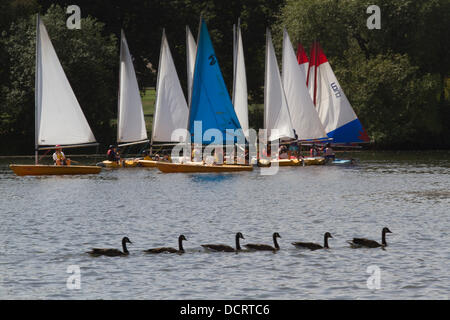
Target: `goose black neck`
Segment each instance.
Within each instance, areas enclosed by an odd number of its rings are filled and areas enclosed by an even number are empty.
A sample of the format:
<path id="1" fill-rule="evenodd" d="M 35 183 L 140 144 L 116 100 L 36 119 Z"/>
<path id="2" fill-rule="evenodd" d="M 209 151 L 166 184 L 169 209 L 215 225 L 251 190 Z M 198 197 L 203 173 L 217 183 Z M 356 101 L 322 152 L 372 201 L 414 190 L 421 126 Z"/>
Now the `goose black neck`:
<path id="1" fill-rule="evenodd" d="M 273 234 L 273 239 L 274 245 L 277 250 L 280 249 L 280 248 L 277 241 L 277 237 L 274 235 Z"/>
<path id="2" fill-rule="evenodd" d="M 179 243 L 179 250 L 180 252 L 184 252 L 184 249 L 182 243 L 183 239 L 180 237 L 178 241 Z"/>
<path id="3" fill-rule="evenodd" d="M 239 239 L 239 235 L 236 235 L 236 250 L 241 250 L 240 242 Z"/>
<path id="4" fill-rule="evenodd" d="M 126 246 L 126 242 L 124 239 L 122 242 L 123 252 L 127 254 L 130 252 L 128 251 Z"/>
<path id="5" fill-rule="evenodd" d="M 328 237 L 326 233 L 324 236 L 324 248 L 329 248 L 328 243 Z"/>
<path id="6" fill-rule="evenodd" d="M 383 246 L 387 246 L 386 239 L 386 232 L 383 228 L 382 235 L 382 244 Z"/>

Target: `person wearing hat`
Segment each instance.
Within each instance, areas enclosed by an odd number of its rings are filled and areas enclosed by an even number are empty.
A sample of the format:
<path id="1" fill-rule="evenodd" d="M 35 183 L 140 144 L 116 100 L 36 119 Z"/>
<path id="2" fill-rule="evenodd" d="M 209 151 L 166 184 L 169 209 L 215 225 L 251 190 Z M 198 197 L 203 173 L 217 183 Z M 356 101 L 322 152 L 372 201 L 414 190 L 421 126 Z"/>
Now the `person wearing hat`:
<path id="1" fill-rule="evenodd" d="M 118 162 L 120 161 L 120 156 L 115 145 L 110 145 L 108 150 L 107 153 L 107 158 L 109 161 Z"/>
<path id="2" fill-rule="evenodd" d="M 56 145 L 55 148 L 55 153 L 54 151 L 53 156 L 54 164 L 57 165 L 70 165 L 70 159 L 66 158 L 65 154 L 64 154 L 60 145 Z"/>

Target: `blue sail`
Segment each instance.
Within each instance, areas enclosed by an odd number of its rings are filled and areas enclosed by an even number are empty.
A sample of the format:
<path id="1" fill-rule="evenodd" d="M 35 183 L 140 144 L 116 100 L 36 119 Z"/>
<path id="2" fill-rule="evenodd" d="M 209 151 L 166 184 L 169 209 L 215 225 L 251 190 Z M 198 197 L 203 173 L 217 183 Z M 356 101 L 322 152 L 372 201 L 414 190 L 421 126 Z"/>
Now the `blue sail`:
<path id="1" fill-rule="evenodd" d="M 218 63 L 207 28 L 206 24 L 202 19 L 199 36 L 193 80 L 192 97 L 189 118 L 189 129 L 192 141 L 198 143 L 213 142 L 221 144 L 233 143 L 237 141 L 239 135 L 243 135 L 242 130 L 236 131 L 231 135 L 226 133 L 226 130 L 237 130 L 242 128 L 235 112 Z M 214 138 L 210 140 L 204 136 L 206 129 L 217 129 L 222 133 L 223 141 L 214 141 Z M 195 131 L 194 122 L 201 121 L 201 137 L 198 125 Z"/>

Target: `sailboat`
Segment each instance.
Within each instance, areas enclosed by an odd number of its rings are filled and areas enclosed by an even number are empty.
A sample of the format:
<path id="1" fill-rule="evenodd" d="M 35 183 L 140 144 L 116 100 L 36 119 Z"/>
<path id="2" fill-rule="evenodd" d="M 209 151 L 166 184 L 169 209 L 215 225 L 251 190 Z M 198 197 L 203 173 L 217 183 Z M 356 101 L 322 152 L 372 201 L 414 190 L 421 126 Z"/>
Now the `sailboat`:
<path id="1" fill-rule="evenodd" d="M 316 107 L 321 121 L 329 138 L 333 138 L 333 143 L 340 144 L 362 143 L 369 142 L 369 138 L 356 115 L 352 107 L 337 79 L 319 43 L 315 42 L 311 49 L 308 86 L 311 96 Z"/>
<path id="2" fill-rule="evenodd" d="M 214 141 L 214 143 L 220 142 L 220 144 L 234 142 L 241 139 L 234 136 L 230 137 L 226 129 L 235 131 L 242 128 L 241 127 L 224 82 L 222 74 L 212 44 L 205 21 L 201 19 L 200 24 L 194 71 L 192 90 L 187 128 L 193 138 L 194 142 L 203 144 L 206 130 L 211 129 L 216 129 L 222 133 L 223 141 Z M 160 171 L 168 173 L 175 172 L 222 172 L 245 171 L 251 171 L 254 167 L 246 165 L 234 165 L 229 164 L 217 165 L 206 165 L 201 162 L 173 163 L 158 162 L 157 166 Z M 194 122 L 201 121 L 201 130 L 195 130 Z"/>
<path id="3" fill-rule="evenodd" d="M 286 97 L 293 128 L 298 136 L 298 140 L 305 141 L 311 141 L 328 139 L 327 135 L 312 101 L 306 86 L 306 78 L 304 70 L 301 70 L 298 65 L 298 59 L 296 56 L 288 34 L 285 28 L 283 34 L 282 69 L 282 81 L 284 90 Z M 322 157 L 304 157 L 303 161 L 305 165 L 316 164 L 324 164 L 326 160 Z"/>
<path id="4" fill-rule="evenodd" d="M 267 27 L 266 32 L 266 47 L 265 70 L 264 107 L 264 127 L 267 131 L 269 141 L 281 139 L 295 139 L 294 127 L 293 127 L 287 99 L 283 85 L 276 57 L 271 35 L 270 31 Z M 298 159 L 259 159 L 258 166 L 269 166 L 276 161 L 281 166 L 294 166 L 302 164 Z"/>
<path id="5" fill-rule="evenodd" d="M 153 119 L 153 128 L 152 132 L 151 145 L 155 142 L 179 142 L 172 137 L 172 133 L 177 129 L 187 127 L 188 113 L 188 108 L 176 70 L 165 32 L 163 29 L 159 62 L 156 92 L 155 111 Z M 140 166 L 149 167 L 157 167 L 157 160 L 138 160 Z"/>
<path id="6" fill-rule="evenodd" d="M 124 146 L 148 142 L 143 110 L 141 98 L 132 59 L 124 32 L 125 31 L 121 30 L 120 61 L 119 77 L 120 81 L 119 85 L 118 108 L 117 141 L 119 146 Z M 101 163 L 103 166 L 111 168 L 122 167 L 137 167 L 138 161 L 131 159 L 126 159 L 120 163 L 112 161 L 106 160 Z"/>
<path id="7" fill-rule="evenodd" d="M 95 166 L 67 165 L 39 165 L 39 150 L 47 150 L 56 149 L 55 145 L 59 145 L 63 148 L 81 147 L 97 145 L 95 138 L 81 109 L 57 56 L 46 29 L 38 13 L 36 24 L 36 60 L 35 83 L 35 165 L 19 165 L 11 164 L 10 167 L 16 175 L 22 176 L 29 175 L 64 175 L 97 174 L 101 171 L 101 167 Z"/>
<path id="8" fill-rule="evenodd" d="M 233 63 L 234 66 L 233 71 L 233 86 L 232 103 L 245 137 L 248 139 L 249 135 L 248 131 L 249 127 L 248 112 L 248 98 L 245 65 L 243 48 L 243 44 L 240 26 L 240 19 L 236 29 L 233 25 L 234 34 L 233 40 Z"/>

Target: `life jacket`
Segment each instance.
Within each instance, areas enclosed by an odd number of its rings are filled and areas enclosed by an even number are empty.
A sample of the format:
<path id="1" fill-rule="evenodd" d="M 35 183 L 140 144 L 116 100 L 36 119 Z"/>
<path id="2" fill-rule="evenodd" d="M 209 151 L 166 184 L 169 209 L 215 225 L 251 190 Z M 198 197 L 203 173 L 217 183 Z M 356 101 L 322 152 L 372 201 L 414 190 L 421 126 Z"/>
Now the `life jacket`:
<path id="1" fill-rule="evenodd" d="M 109 161 L 117 161 L 117 154 L 111 149 L 110 148 L 107 152 L 107 157 Z"/>
<path id="2" fill-rule="evenodd" d="M 65 157 L 62 153 L 56 152 L 55 153 L 58 160 L 64 160 L 65 158 Z"/>

